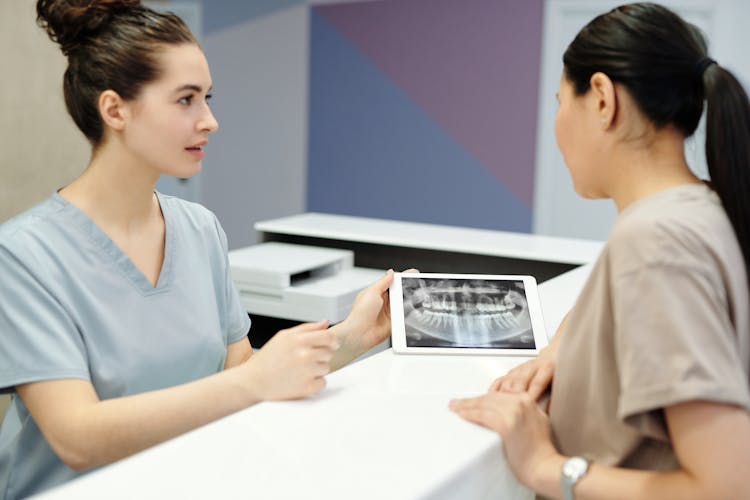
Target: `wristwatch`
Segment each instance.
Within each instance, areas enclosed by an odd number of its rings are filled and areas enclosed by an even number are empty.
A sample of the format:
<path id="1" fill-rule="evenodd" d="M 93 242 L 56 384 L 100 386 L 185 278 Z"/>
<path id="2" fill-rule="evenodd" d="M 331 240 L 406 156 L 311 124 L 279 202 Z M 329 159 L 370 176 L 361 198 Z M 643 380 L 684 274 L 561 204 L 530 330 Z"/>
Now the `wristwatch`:
<path id="1" fill-rule="evenodd" d="M 562 500 L 574 500 L 574 487 L 587 472 L 589 467 L 589 462 L 584 458 L 577 455 L 566 460 L 562 467 L 561 476 Z"/>

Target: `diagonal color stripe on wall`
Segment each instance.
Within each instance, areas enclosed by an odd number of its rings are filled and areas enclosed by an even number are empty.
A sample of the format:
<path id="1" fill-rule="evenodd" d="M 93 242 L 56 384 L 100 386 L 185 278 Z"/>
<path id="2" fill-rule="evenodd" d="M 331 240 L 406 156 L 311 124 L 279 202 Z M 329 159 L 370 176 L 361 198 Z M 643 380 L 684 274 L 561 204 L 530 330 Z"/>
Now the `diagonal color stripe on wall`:
<path id="1" fill-rule="evenodd" d="M 538 0 L 400 0 L 350 3 L 314 7 L 315 12 L 322 15 L 350 40 L 421 107 L 528 206 L 532 206 L 536 126 L 543 1 Z"/>
<path id="2" fill-rule="evenodd" d="M 531 223 L 530 209 L 437 124 L 398 87 L 377 68 L 327 21 L 313 10 L 311 15 L 310 107 L 308 182 L 308 210 L 422 222 L 527 232 Z"/>

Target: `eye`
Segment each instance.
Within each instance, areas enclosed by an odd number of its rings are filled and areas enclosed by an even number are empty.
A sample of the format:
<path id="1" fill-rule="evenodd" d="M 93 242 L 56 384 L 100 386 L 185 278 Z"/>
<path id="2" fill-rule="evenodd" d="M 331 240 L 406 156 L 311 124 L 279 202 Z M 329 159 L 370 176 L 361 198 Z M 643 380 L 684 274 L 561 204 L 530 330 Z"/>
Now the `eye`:
<path id="1" fill-rule="evenodd" d="M 210 93 L 206 95 L 205 99 L 206 103 L 210 105 L 210 102 L 213 97 L 213 94 L 210 94 Z"/>
<path id="2" fill-rule="evenodd" d="M 190 95 L 180 98 L 178 101 L 179 104 L 188 105 L 190 105 L 192 101 L 193 97 L 193 95 Z"/>

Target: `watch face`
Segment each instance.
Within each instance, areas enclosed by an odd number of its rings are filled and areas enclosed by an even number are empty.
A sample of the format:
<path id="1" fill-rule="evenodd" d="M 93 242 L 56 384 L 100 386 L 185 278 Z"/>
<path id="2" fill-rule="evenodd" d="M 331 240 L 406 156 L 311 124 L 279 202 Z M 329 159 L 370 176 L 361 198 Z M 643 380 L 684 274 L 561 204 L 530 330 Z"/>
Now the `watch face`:
<path id="1" fill-rule="evenodd" d="M 572 457 L 564 463 L 563 472 L 566 476 L 575 478 L 579 477 L 587 471 L 588 465 L 587 461 L 580 457 Z"/>

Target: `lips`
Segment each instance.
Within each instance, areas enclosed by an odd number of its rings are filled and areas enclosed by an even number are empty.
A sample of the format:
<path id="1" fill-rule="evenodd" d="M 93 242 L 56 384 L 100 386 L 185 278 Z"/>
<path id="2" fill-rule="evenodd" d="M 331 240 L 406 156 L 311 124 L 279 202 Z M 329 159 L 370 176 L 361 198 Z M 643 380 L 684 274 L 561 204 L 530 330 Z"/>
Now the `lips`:
<path id="1" fill-rule="evenodd" d="M 193 151 L 202 151 L 202 149 L 207 143 L 207 141 L 202 141 L 196 144 L 185 148 L 186 150 Z"/>
<path id="2" fill-rule="evenodd" d="M 191 146 L 185 148 L 185 150 L 195 158 L 199 160 L 203 158 L 205 154 L 203 150 L 203 146 L 207 143 L 205 141 L 198 144 Z"/>

